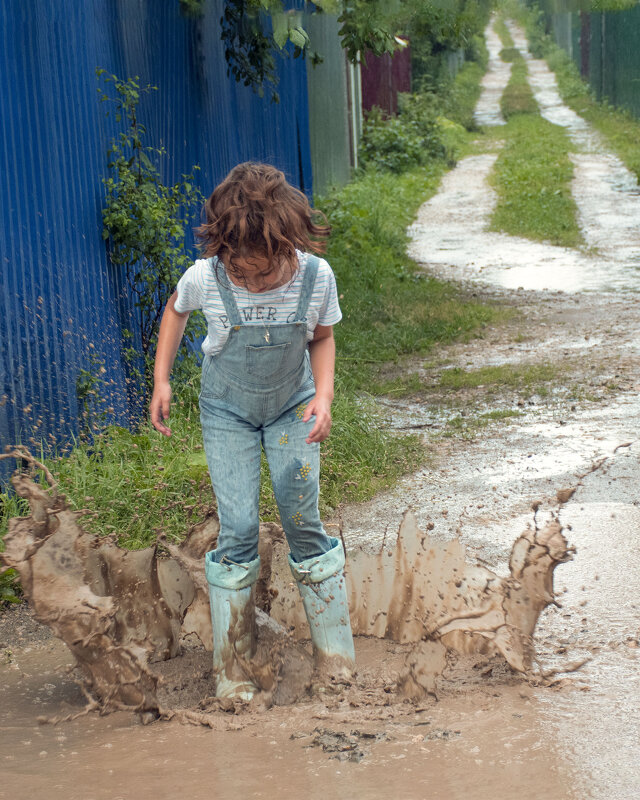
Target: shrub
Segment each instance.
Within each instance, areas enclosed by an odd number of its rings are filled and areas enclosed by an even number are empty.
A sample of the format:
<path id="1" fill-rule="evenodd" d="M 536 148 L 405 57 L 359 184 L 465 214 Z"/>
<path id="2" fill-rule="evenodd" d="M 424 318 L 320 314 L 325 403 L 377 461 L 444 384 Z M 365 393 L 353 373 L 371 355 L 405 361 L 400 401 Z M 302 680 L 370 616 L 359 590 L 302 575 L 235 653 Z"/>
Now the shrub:
<path id="1" fill-rule="evenodd" d="M 397 173 L 403 172 L 413 167 L 425 164 L 429 159 L 445 157 L 445 150 L 439 133 L 435 103 L 428 94 L 408 94 L 400 96 L 400 113 L 395 117 L 385 117 L 381 109 L 374 107 L 367 115 L 359 154 L 363 166 L 371 166 Z"/>

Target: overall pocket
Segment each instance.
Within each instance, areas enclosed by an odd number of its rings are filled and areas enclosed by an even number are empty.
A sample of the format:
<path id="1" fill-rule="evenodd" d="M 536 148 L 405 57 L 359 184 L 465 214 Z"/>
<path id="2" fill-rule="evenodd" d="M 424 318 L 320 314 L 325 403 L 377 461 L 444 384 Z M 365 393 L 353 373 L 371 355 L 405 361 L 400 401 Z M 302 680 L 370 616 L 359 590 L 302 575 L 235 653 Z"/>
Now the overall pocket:
<path id="1" fill-rule="evenodd" d="M 246 368 L 248 373 L 255 377 L 262 378 L 275 378 L 286 375 L 289 370 L 289 366 L 287 363 L 287 358 L 289 354 L 290 342 L 280 344 L 259 346 L 246 345 L 245 349 L 246 359 Z"/>
<path id="2" fill-rule="evenodd" d="M 201 378 L 201 382 L 200 397 L 212 399 L 221 399 L 227 394 L 228 386 L 217 373 L 213 366 L 213 356 L 205 356 L 203 363 Z"/>

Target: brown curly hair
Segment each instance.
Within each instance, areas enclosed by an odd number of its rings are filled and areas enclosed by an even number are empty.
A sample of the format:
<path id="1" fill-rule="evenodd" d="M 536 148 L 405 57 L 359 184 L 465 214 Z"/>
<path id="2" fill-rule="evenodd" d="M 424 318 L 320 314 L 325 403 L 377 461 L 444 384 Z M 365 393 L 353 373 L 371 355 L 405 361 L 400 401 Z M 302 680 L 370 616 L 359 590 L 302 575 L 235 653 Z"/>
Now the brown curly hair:
<path id="1" fill-rule="evenodd" d="M 268 259 L 268 266 L 262 274 L 267 275 L 286 263 L 293 272 L 297 267 L 296 250 L 324 252 L 331 229 L 323 213 L 312 209 L 305 195 L 287 182 L 283 172 L 270 165 L 253 162 L 244 162 L 233 168 L 226 177 L 215 189 L 204 205 L 205 222 L 195 230 L 204 257 L 218 256 L 232 275 L 243 278 L 243 271 L 237 260 L 255 257 Z"/>

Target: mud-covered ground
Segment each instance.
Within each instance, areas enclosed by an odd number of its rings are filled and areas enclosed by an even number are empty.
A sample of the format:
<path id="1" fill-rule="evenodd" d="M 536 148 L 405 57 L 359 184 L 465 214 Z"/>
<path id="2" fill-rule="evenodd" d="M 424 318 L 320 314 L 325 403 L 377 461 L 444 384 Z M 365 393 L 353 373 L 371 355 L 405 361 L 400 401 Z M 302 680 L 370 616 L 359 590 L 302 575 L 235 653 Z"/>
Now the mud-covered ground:
<path id="1" fill-rule="evenodd" d="M 542 524 L 556 511 L 576 554 L 555 571 L 558 604 L 544 612 L 536 633 L 537 667 L 547 680 L 520 677 L 497 655 L 452 659 L 438 683 L 437 695 L 415 705 L 393 691 L 408 645 L 359 636 L 356 644 L 358 676 L 350 691 L 268 710 L 218 714 L 212 729 L 166 721 L 145 725 L 132 713 L 90 714 L 56 725 L 38 722 L 80 711 L 86 702 L 68 669 L 72 660 L 68 650 L 20 606 L 0 615 L 0 731 L 2 736 L 0 798 L 108 799 L 143 797 L 301 797 L 523 799 L 628 800 L 640 793 L 639 722 L 640 551 L 638 322 L 640 201 L 635 183 L 587 126 L 561 104 L 544 63 L 529 60 L 530 77 L 544 113 L 575 134 L 576 193 L 589 252 L 570 251 L 484 232 L 493 197 L 486 181 L 493 155 L 469 157 L 445 178 L 440 193 L 422 208 L 413 230 L 412 255 L 429 271 L 463 283 L 469 293 L 501 303 L 513 312 L 507 322 L 485 332 L 483 338 L 443 348 L 430 359 L 404 365 L 405 372 L 418 371 L 424 385 L 417 394 L 384 400 L 391 426 L 423 434 L 432 454 L 429 466 L 365 505 L 341 509 L 340 520 L 347 545 L 374 552 L 396 532 L 407 506 L 436 541 L 462 540 L 471 556 L 501 576 L 507 574 L 510 547 L 527 525 Z M 456 390 L 442 386 L 442 372 L 455 367 L 471 370 L 500 365 L 513 369 L 539 364 L 555 366 L 554 377 L 528 385 L 488 384 Z M 496 58 L 500 43 L 489 31 L 492 66 L 480 106 L 483 124 L 499 123 L 499 88 L 509 77 Z M 494 419 L 483 416 L 498 411 L 518 414 Z"/>

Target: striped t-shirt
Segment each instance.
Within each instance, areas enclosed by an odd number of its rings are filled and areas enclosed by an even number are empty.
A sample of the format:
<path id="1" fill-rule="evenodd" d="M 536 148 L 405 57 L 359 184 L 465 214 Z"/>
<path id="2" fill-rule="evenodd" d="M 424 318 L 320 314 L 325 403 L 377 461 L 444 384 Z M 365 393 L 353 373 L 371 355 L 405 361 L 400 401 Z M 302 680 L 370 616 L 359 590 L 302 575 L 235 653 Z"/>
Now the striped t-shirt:
<path id="1" fill-rule="evenodd" d="M 197 261 L 184 273 L 177 286 L 177 298 L 174 308 L 180 313 L 202 309 L 207 321 L 208 333 L 201 347 L 205 355 L 214 355 L 221 350 L 228 337 L 229 323 L 216 281 L 214 259 L 202 259 Z M 268 325 L 272 323 L 290 322 L 294 319 L 309 254 L 297 251 L 299 268 L 291 281 L 278 288 L 258 293 L 254 293 L 229 281 L 243 324 Z M 318 271 L 307 314 L 307 340 L 311 341 L 316 325 L 335 325 L 342 317 L 338 301 L 335 277 L 328 263 L 324 259 L 319 259 Z M 220 261 L 218 267 L 224 280 L 224 267 Z"/>

